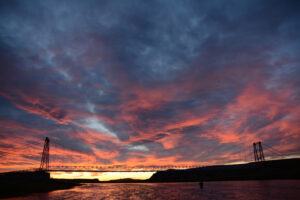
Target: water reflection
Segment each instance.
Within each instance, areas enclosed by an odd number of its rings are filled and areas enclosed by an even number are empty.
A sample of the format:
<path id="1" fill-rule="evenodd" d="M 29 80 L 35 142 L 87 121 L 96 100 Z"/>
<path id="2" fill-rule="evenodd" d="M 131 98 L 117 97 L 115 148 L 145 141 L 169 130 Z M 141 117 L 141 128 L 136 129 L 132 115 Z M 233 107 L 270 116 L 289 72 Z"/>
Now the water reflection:
<path id="1" fill-rule="evenodd" d="M 110 199 L 108 200 L 123 199 L 141 200 L 152 199 L 163 199 L 174 200 L 178 199 L 187 200 L 199 199 L 203 200 L 214 199 L 218 200 L 231 199 L 254 200 L 268 199 L 277 200 L 298 200 L 300 196 L 300 181 L 233 181 L 231 182 L 211 182 L 209 183 L 205 182 L 202 191 L 199 187 L 199 183 L 152 183 L 108 184 L 86 184 L 67 190 L 54 191 L 52 192 L 41 194 L 34 194 L 26 197 L 14 198 L 16 200 L 43 199 L 55 200 L 62 199 Z"/>

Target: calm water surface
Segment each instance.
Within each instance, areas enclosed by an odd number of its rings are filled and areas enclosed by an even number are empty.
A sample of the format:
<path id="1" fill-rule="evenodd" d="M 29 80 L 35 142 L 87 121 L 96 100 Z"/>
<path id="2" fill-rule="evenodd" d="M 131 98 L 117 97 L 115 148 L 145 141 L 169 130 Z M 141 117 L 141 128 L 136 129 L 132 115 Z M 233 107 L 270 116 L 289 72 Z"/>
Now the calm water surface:
<path id="1" fill-rule="evenodd" d="M 47 199 L 51 200 L 66 199 L 84 199 L 82 200 L 91 199 L 130 199 L 134 200 L 138 199 L 142 200 L 153 199 L 165 199 L 170 200 L 179 199 L 194 200 L 192 199 L 207 200 L 223 200 L 230 199 L 253 200 L 264 200 L 268 199 L 273 200 L 300 200 L 300 181 L 232 181 L 228 182 L 216 182 L 204 183 L 204 187 L 201 191 L 197 183 L 147 183 L 113 184 L 109 183 L 103 184 L 84 184 L 75 188 L 66 190 L 60 190 L 47 193 L 34 194 L 24 197 L 10 198 L 16 200 L 22 200 Z"/>

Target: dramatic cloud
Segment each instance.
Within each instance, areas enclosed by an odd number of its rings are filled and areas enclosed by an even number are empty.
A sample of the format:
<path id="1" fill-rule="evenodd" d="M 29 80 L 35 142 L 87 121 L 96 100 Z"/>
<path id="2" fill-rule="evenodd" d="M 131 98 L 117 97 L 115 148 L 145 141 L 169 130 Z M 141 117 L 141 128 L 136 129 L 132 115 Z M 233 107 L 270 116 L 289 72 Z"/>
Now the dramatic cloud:
<path id="1" fill-rule="evenodd" d="M 105 1 L 0 1 L 0 171 L 38 167 L 44 137 L 48 136 L 51 141 L 51 165 L 111 165 L 208 164 L 219 164 L 251 160 L 251 143 L 258 141 L 272 147 L 285 156 L 296 156 L 300 154 L 300 23 L 299 2 L 291 0 L 207 1 Z M 277 156 L 265 149 L 267 158 Z"/>

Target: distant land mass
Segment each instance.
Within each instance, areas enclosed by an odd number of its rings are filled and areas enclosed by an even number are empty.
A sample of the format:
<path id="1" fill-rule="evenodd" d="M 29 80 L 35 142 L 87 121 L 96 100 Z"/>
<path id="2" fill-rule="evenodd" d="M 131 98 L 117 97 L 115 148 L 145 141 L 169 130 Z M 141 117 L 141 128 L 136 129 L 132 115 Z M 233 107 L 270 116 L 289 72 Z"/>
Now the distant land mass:
<path id="1" fill-rule="evenodd" d="M 148 181 L 146 180 L 135 179 L 127 178 L 123 178 L 125 179 L 120 179 L 105 181 L 100 181 L 100 183 L 143 183 Z"/>
<path id="2" fill-rule="evenodd" d="M 183 182 L 206 181 L 220 181 L 243 180 L 263 180 L 286 179 L 300 179 L 300 158 L 293 158 L 295 159 L 274 160 L 258 162 L 254 162 L 245 164 L 227 165 L 210 166 L 190 169 L 182 170 L 170 170 L 156 172 L 151 178 L 146 181 L 151 182 Z"/>

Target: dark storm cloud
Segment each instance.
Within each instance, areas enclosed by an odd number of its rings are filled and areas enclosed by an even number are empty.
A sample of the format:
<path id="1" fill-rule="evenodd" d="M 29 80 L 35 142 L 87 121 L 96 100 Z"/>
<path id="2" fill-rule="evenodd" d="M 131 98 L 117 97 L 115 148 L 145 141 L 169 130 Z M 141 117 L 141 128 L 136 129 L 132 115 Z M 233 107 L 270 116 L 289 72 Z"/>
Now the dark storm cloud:
<path id="1" fill-rule="evenodd" d="M 300 92 L 299 88 L 300 64 L 299 58 L 300 46 L 299 36 L 300 28 L 299 2 L 274 0 L 266 1 L 219 1 L 215 0 L 209 1 L 94 1 L 0 1 L 0 111 L 1 127 L 5 127 L 5 139 L 12 132 L 23 135 L 18 129 L 34 131 L 28 141 L 48 135 L 59 148 L 68 150 L 71 162 L 76 162 L 76 156 L 72 153 L 82 153 L 80 158 L 93 159 L 105 163 L 123 162 L 134 163 L 136 158 L 143 162 L 153 162 L 163 157 L 167 162 L 182 161 L 199 161 L 223 162 L 233 153 L 229 146 L 243 149 L 254 140 L 263 138 L 273 144 L 288 143 L 293 151 L 300 148 L 294 141 L 299 138 L 299 128 L 297 128 Z M 54 156 L 59 161 L 68 161 L 59 150 Z M 0 144 L 6 147 L 10 142 L 9 138 Z M 271 129 L 276 134 L 270 135 Z"/>

